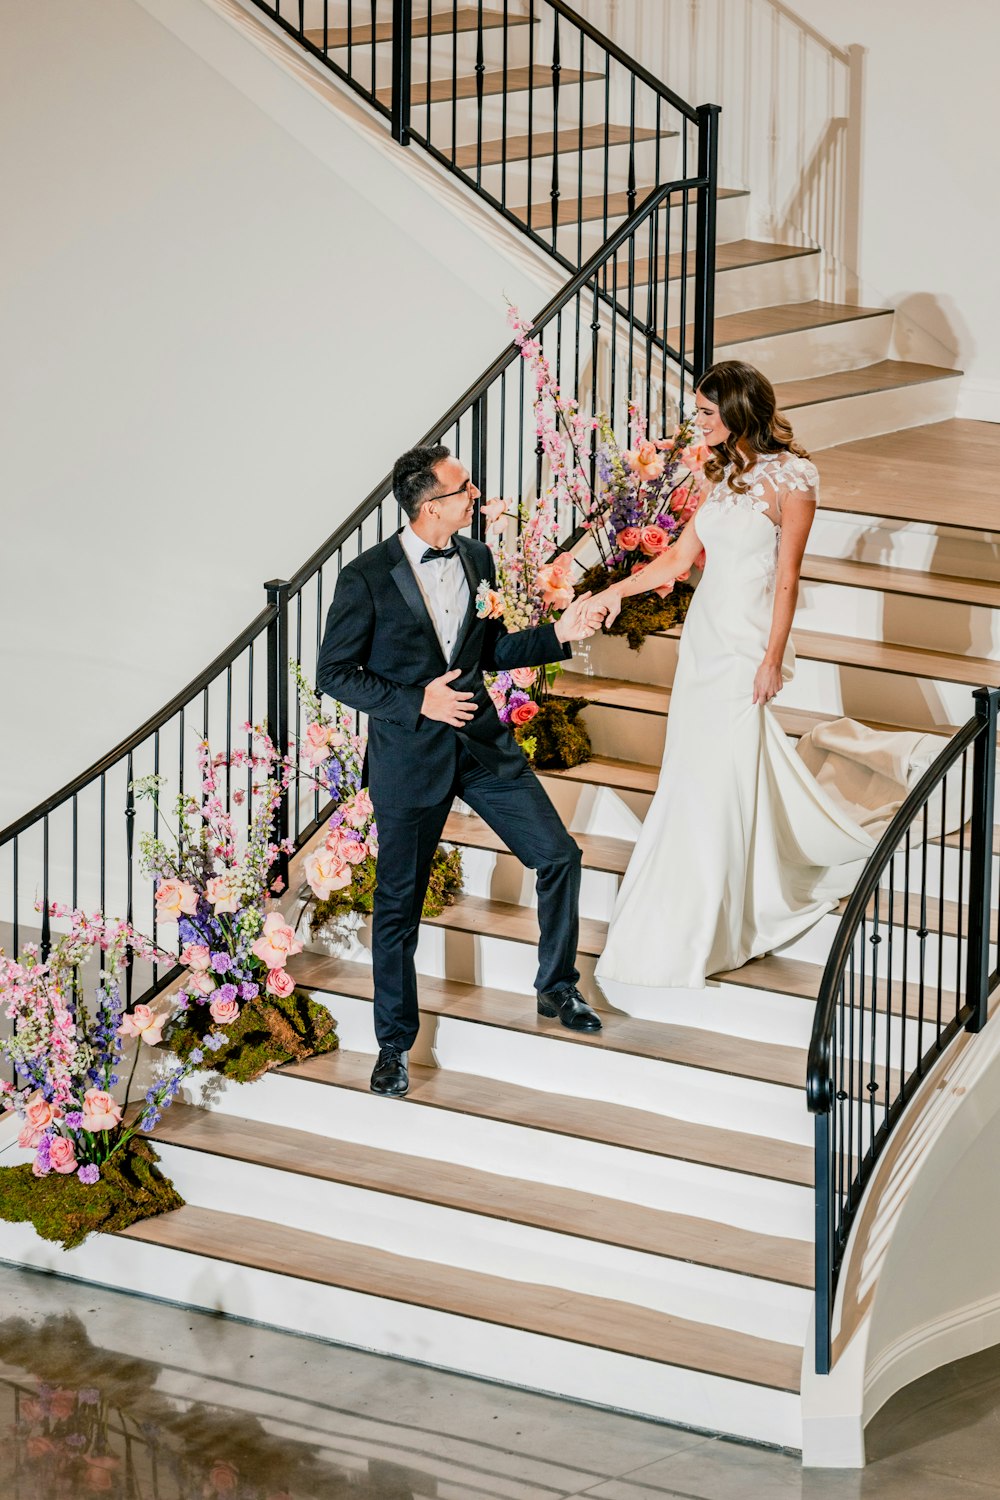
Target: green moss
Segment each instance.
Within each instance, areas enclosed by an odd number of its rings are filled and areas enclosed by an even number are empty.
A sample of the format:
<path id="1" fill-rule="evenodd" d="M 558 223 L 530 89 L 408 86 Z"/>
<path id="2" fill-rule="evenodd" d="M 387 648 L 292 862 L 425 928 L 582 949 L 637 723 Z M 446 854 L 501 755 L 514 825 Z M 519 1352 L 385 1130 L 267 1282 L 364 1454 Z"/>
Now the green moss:
<path id="1" fill-rule="evenodd" d="M 235 1082 L 252 1082 L 269 1070 L 291 1061 L 301 1061 L 312 1055 L 334 1050 L 339 1046 L 334 1018 L 326 1008 L 304 991 L 298 989 L 285 999 L 268 995 L 244 1004 L 236 1021 L 226 1029 L 228 1044 L 215 1053 L 204 1047 L 204 1036 L 215 1028 L 207 1005 L 192 1005 L 185 1015 L 185 1022 L 171 1030 L 166 1039 L 171 1049 L 184 1060 L 195 1047 L 204 1051 L 204 1066 Z"/>
<path id="2" fill-rule="evenodd" d="M 310 931 L 314 937 L 324 932 L 340 937 L 340 924 L 343 918 L 352 913 L 370 917 L 373 908 L 377 868 L 375 859 L 370 857 L 353 868 L 353 878 L 350 886 L 332 893 L 329 898 L 318 902 L 311 908 Z M 437 917 L 445 907 L 453 905 L 462 888 L 463 874 L 461 851 L 457 849 L 447 851 L 440 846 L 434 853 L 429 884 L 422 911 L 423 918 Z"/>
<path id="3" fill-rule="evenodd" d="M 428 889 L 423 904 L 422 915 L 426 918 L 438 917 L 444 909 L 453 905 L 461 892 L 463 883 L 462 851 L 457 847 L 447 851 L 440 847 L 435 852 Z"/>
<path id="4" fill-rule="evenodd" d="M 623 601 L 622 610 L 606 633 L 615 636 L 625 636 L 631 649 L 638 652 L 647 636 L 667 631 L 684 620 L 693 594 L 693 589 L 689 583 L 676 582 L 670 595 L 663 599 L 653 591 L 629 597 Z M 579 581 L 577 592 L 589 590 L 595 593 L 628 576 L 629 570 L 621 566 L 609 569 L 599 564 L 589 570 Z"/>
<path id="5" fill-rule="evenodd" d="M 77 1176 L 52 1173 L 42 1178 L 34 1177 L 30 1163 L 0 1169 L 0 1218 L 12 1222 L 31 1222 L 40 1237 L 61 1243 L 66 1250 L 80 1244 L 93 1232 L 116 1233 L 141 1220 L 182 1206 L 184 1201 L 157 1167 L 158 1157 L 147 1140 L 134 1139 L 102 1165 L 100 1181 L 89 1187 L 80 1182 Z"/>
<path id="6" fill-rule="evenodd" d="M 541 700 L 538 713 L 522 731 L 514 731 L 520 743 L 529 737 L 535 741 L 532 762 L 537 769 L 563 769 L 585 763 L 591 758 L 592 750 L 589 735 L 584 725 L 578 722 L 578 716 L 588 700 L 581 698 L 546 697 Z"/>

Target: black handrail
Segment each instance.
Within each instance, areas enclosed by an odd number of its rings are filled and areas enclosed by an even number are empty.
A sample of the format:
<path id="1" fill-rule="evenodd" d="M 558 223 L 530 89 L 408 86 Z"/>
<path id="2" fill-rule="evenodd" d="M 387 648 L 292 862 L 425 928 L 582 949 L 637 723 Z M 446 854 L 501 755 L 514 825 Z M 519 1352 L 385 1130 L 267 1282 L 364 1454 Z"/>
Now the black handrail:
<path id="1" fill-rule="evenodd" d="M 996 956 L 990 967 L 990 945 L 1000 946 L 1000 916 L 992 913 L 994 789 L 997 765 L 997 724 L 1000 689 L 984 688 L 974 692 L 975 714 L 953 737 L 904 800 L 870 856 L 842 916 L 821 980 L 808 1057 L 807 1100 L 815 1119 L 816 1310 L 816 1371 L 823 1375 L 831 1370 L 834 1302 L 847 1241 L 865 1189 L 904 1110 L 933 1064 L 963 1028 L 978 1032 L 986 1022 L 988 995 L 1000 980 Z M 948 776 L 958 777 L 960 833 L 948 843 Z M 939 832 L 930 833 L 931 803 L 940 791 Z M 958 899 L 949 906 L 944 895 L 947 884 L 957 886 Z M 971 792 L 971 817 L 965 822 Z"/>

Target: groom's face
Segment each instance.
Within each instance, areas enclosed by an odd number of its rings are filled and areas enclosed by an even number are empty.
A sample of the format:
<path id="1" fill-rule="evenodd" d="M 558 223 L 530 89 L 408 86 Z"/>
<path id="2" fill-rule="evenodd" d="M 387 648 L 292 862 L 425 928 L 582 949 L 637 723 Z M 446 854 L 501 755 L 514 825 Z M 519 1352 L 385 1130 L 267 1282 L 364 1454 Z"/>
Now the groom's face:
<path id="1" fill-rule="evenodd" d="M 424 503 L 424 509 L 437 523 L 447 528 L 450 535 L 471 523 L 475 502 L 481 493 L 472 482 L 468 470 L 455 457 L 448 457 L 435 464 L 434 471 L 438 482 L 436 494 Z"/>

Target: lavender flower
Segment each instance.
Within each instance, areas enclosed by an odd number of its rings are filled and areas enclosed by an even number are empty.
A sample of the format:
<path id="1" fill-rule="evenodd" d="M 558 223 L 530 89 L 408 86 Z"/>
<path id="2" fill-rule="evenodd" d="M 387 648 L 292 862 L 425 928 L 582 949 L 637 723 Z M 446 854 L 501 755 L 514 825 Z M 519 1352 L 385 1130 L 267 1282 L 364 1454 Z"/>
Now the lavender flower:
<path id="1" fill-rule="evenodd" d="M 77 1175 L 79 1179 L 84 1185 L 89 1186 L 96 1184 L 100 1176 L 99 1167 L 95 1164 L 89 1163 L 82 1166 L 78 1169 Z"/>
<path id="2" fill-rule="evenodd" d="M 260 987 L 258 983 L 251 981 L 244 981 L 239 987 L 240 998 L 246 1001 L 254 1000 L 259 993 Z"/>
<path id="3" fill-rule="evenodd" d="M 199 1049 L 193 1049 L 189 1054 L 188 1059 L 190 1063 L 196 1066 L 201 1064 L 204 1059 L 204 1053 Z"/>
<path id="4" fill-rule="evenodd" d="M 211 954 L 211 966 L 214 971 L 219 974 L 224 974 L 230 971 L 233 966 L 233 960 L 231 955 L 227 952 L 216 952 Z"/>
<path id="5" fill-rule="evenodd" d="M 237 986 L 231 983 L 227 983 L 219 987 L 214 998 L 220 1001 L 228 1003 L 235 1001 L 238 997 L 238 993 Z"/>
<path id="6" fill-rule="evenodd" d="M 218 1052 L 226 1043 L 228 1039 L 224 1034 L 218 1032 L 209 1033 L 203 1040 L 205 1045 L 213 1052 Z"/>
<path id="7" fill-rule="evenodd" d="M 83 1124 L 83 1114 L 79 1111 L 74 1110 L 66 1113 L 64 1122 L 67 1128 L 74 1131 L 82 1128 Z"/>

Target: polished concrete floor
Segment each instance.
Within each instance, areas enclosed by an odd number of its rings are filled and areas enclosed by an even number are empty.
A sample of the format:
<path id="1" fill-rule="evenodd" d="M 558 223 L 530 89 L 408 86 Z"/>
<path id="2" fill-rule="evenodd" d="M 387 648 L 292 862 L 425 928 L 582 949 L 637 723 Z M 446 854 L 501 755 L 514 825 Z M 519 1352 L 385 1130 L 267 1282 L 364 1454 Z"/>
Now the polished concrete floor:
<path id="1" fill-rule="evenodd" d="M 870 1465 L 863 1473 L 802 1471 L 796 1458 L 364 1354 L 155 1302 L 0 1266 L 0 1500 L 69 1500 L 101 1494 L 126 1500 L 397 1500 L 583 1500 L 854 1500 L 979 1500 L 1000 1495 L 1000 1351 L 975 1356 L 924 1379 L 891 1401 L 869 1430 Z"/>

